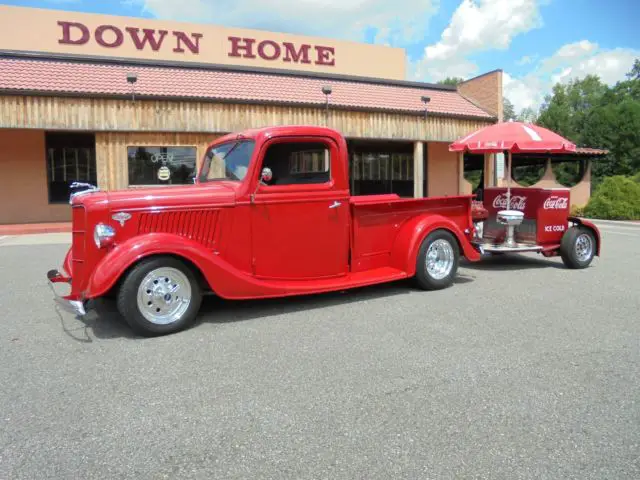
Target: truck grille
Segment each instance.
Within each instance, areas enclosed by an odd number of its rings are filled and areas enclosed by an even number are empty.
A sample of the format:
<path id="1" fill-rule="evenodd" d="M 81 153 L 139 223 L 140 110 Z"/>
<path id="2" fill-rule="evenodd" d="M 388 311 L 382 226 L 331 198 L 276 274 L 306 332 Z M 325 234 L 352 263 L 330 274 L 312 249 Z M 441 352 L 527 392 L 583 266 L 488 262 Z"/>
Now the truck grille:
<path id="1" fill-rule="evenodd" d="M 72 263 L 71 265 L 73 278 L 82 278 L 86 253 L 86 248 L 85 244 L 86 240 L 86 213 L 85 208 L 81 205 L 77 205 L 72 208 Z"/>
<path id="2" fill-rule="evenodd" d="M 218 210 L 199 210 L 197 211 L 183 211 L 151 213 L 145 213 L 141 214 L 138 228 L 138 234 L 147 233 L 170 233 L 182 236 L 203 244 L 207 248 L 213 248 L 215 243 L 215 233 L 218 216 Z"/>

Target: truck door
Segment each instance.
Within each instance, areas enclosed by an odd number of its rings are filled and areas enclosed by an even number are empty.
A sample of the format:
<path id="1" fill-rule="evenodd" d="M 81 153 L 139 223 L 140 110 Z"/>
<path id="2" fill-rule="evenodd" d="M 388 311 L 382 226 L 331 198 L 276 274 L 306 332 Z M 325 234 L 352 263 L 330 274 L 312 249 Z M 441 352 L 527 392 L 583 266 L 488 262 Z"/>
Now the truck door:
<path id="1" fill-rule="evenodd" d="M 264 168 L 270 169 L 272 178 L 257 187 L 252 206 L 251 220 L 252 228 L 252 257 L 254 274 L 261 278 L 297 280 L 325 278 L 346 275 L 348 268 L 350 207 L 347 175 L 340 160 L 338 147 L 331 139 L 319 138 L 286 137 L 274 139 L 264 144 L 259 155 L 259 164 L 256 174 L 259 178 Z"/>

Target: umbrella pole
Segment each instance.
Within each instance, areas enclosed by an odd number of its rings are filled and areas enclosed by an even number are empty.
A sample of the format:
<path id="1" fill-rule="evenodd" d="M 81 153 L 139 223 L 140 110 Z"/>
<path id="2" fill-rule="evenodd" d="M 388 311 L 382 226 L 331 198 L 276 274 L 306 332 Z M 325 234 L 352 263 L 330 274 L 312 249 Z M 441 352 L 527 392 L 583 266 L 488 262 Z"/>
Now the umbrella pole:
<path id="1" fill-rule="evenodd" d="M 512 154 L 510 150 L 508 153 L 507 174 L 507 200 L 506 209 L 509 210 L 511 209 L 510 198 L 510 194 L 511 172 Z"/>

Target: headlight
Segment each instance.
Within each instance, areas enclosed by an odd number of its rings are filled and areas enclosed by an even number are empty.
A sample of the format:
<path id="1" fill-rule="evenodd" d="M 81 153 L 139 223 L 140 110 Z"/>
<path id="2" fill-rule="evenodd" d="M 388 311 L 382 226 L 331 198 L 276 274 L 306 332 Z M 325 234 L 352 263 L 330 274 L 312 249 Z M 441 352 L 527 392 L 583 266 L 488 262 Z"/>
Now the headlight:
<path id="1" fill-rule="evenodd" d="M 103 224 L 97 224 L 94 230 L 94 241 L 97 247 L 100 248 L 106 246 L 112 242 L 115 235 L 115 230 L 111 226 Z"/>

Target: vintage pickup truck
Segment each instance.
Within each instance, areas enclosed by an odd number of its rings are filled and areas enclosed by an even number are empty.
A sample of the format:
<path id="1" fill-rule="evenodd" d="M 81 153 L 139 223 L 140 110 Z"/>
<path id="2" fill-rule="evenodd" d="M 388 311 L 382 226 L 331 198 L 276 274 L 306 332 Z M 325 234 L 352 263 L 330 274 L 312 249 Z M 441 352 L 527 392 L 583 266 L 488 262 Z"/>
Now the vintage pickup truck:
<path id="1" fill-rule="evenodd" d="M 447 287 L 454 281 L 461 255 L 471 261 L 480 260 L 480 253 L 472 243 L 474 228 L 471 216 L 472 196 L 458 196 L 408 199 L 392 195 L 350 196 L 347 143 L 342 135 L 332 129 L 312 126 L 282 126 L 250 130 L 224 136 L 209 145 L 193 185 L 158 187 L 104 192 L 94 187 L 71 196 L 72 244 L 64 260 L 62 272 L 52 269 L 47 275 L 50 283 L 70 283 L 70 293 L 56 296 L 57 302 L 73 313 L 84 315 L 87 300 L 103 296 L 115 297 L 119 311 L 133 329 L 145 337 L 173 333 L 190 326 L 198 314 L 203 294 L 211 293 L 226 299 L 254 299 L 336 291 L 413 277 L 421 289 L 432 290 Z"/>

